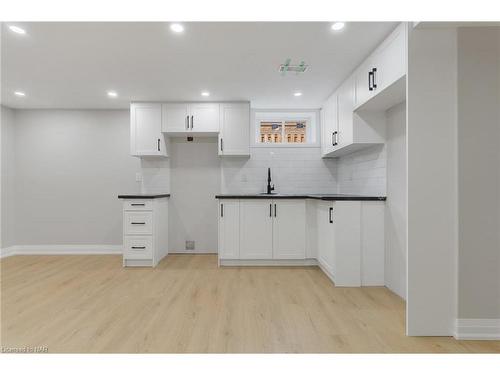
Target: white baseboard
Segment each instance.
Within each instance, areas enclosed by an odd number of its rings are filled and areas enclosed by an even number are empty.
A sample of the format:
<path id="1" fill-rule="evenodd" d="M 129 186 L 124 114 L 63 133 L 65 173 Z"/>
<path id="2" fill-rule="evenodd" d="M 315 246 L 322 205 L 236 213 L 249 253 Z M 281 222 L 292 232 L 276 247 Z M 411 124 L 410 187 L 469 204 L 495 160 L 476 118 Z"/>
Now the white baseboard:
<path id="1" fill-rule="evenodd" d="M 94 255 L 117 254 L 122 254 L 123 245 L 15 245 L 1 250 L 1 258 L 16 255 Z"/>
<path id="2" fill-rule="evenodd" d="M 456 324 L 456 328 L 454 337 L 458 340 L 500 340 L 500 319 L 457 319 Z"/>
<path id="3" fill-rule="evenodd" d="M 333 272 L 326 264 L 323 264 L 319 259 L 318 261 L 318 265 L 319 267 L 331 281 L 335 284 L 335 280 Z"/>
<path id="4" fill-rule="evenodd" d="M 10 256 L 15 255 L 16 247 L 17 246 L 9 246 L 11 247 L 2 248 L 0 252 L 0 259 L 3 258 L 9 257 Z"/>
<path id="5" fill-rule="evenodd" d="M 279 266 L 313 266 L 317 265 L 317 261 L 314 259 L 292 259 L 288 260 L 284 259 L 279 260 L 271 259 L 266 259 L 262 260 L 256 259 L 220 259 L 219 262 L 220 266 Z"/>
<path id="6" fill-rule="evenodd" d="M 198 250 L 197 249 L 195 250 L 169 250 L 168 254 L 217 254 L 217 251 Z"/>

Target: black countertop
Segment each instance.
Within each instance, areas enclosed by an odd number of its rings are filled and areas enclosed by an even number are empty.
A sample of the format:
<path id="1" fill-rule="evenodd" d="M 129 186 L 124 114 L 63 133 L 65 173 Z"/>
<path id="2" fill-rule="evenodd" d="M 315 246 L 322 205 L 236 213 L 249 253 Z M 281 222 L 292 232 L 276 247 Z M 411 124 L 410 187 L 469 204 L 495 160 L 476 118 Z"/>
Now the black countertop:
<path id="1" fill-rule="evenodd" d="M 170 197 L 170 193 L 135 193 L 131 194 L 122 194 L 118 195 L 119 200 L 120 199 L 152 199 L 159 198 Z"/>
<path id="2" fill-rule="evenodd" d="M 385 201 L 387 197 L 383 196 L 365 196 L 361 195 L 341 194 L 221 194 L 214 197 L 220 199 L 314 199 L 332 201 Z"/>

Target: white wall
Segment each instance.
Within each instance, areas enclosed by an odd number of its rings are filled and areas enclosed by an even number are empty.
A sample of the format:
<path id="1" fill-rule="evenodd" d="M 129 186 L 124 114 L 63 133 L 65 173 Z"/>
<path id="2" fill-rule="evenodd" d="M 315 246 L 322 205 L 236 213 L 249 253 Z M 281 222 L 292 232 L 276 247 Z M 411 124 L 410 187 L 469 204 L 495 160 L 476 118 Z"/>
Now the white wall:
<path id="1" fill-rule="evenodd" d="M 337 189 L 336 174 L 336 161 L 332 159 L 321 159 L 320 147 L 300 147 L 296 148 L 286 147 L 250 147 L 251 158 L 221 158 L 221 192 L 226 193 L 248 193 L 265 192 L 267 184 L 267 168 L 271 167 L 272 181 L 278 193 L 336 193 Z"/>
<path id="2" fill-rule="evenodd" d="M 6 248 L 15 244 L 14 233 L 14 222 L 13 218 L 15 211 L 15 201 L 13 197 L 15 189 L 15 183 L 14 176 L 15 166 L 14 131 L 14 110 L 0 105 L 1 113 L 0 141 L 1 153 L 1 207 L 0 244 L 0 248 Z"/>
<path id="3" fill-rule="evenodd" d="M 408 243 L 407 329 L 408 335 L 436 335 L 449 336 L 453 335 L 456 315 L 456 274 L 457 238 L 457 193 L 456 184 L 457 178 L 456 115 L 457 111 L 456 98 L 457 73 L 456 68 L 457 47 L 456 42 L 456 33 L 454 29 L 440 28 L 442 29 L 410 29 L 408 49 L 409 50 L 407 84 L 407 111 L 408 225 L 407 239 Z"/>
<path id="4" fill-rule="evenodd" d="M 338 158 L 338 170 L 337 174 L 338 186 L 338 193 L 342 193 L 364 195 L 371 195 L 386 196 L 386 149 L 385 145 L 376 145 Z"/>
<path id="5" fill-rule="evenodd" d="M 461 28 L 458 32 L 458 163 L 459 222 L 458 319 L 484 319 L 493 318 L 500 319 L 500 111 L 500 28 Z"/>
<path id="6" fill-rule="evenodd" d="M 15 110 L 15 148 L 16 152 L 15 169 L 16 182 L 14 198 L 16 205 L 14 240 L 16 245 L 122 244 L 122 206 L 116 195 L 122 192 L 138 191 L 139 187 L 135 180 L 135 173 L 140 171 L 139 159 L 129 156 L 129 111 L 123 110 Z"/>
<path id="7" fill-rule="evenodd" d="M 406 225 L 407 213 L 406 208 L 407 204 L 406 165 L 406 103 L 401 103 L 390 109 L 386 113 L 387 120 L 386 127 L 387 178 L 387 199 L 385 207 L 385 283 L 388 288 L 406 300 Z"/>
<path id="8" fill-rule="evenodd" d="M 169 149 L 171 182 L 170 187 L 171 196 L 169 202 L 169 252 L 185 251 L 185 240 L 195 241 L 195 252 L 217 252 L 218 236 L 217 221 L 217 202 L 214 196 L 220 192 L 220 159 L 218 155 L 218 139 L 214 138 L 195 138 L 193 142 L 188 142 L 183 138 L 172 138 Z"/>

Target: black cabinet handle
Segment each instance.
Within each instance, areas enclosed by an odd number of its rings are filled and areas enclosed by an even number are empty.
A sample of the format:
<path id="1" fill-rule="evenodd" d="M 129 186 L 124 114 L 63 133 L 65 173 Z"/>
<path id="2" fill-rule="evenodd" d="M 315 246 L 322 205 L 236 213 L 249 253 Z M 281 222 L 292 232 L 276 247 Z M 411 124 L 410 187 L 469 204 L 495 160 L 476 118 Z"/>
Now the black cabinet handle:
<path id="1" fill-rule="evenodd" d="M 223 204 L 221 204 L 221 212 L 220 213 L 222 218 L 223 216 L 223 212 L 224 214 L 223 208 Z"/>
<path id="2" fill-rule="evenodd" d="M 333 207 L 330 207 L 329 210 L 329 223 L 333 223 L 332 212 L 333 214 Z"/>
<path id="3" fill-rule="evenodd" d="M 269 216 L 272 217 L 272 205 L 270 202 L 269 209 Z"/>
<path id="4" fill-rule="evenodd" d="M 376 89 L 377 87 L 376 80 L 376 76 L 377 68 L 373 68 L 372 71 L 372 85 L 373 89 Z"/>
<path id="5" fill-rule="evenodd" d="M 133 246 L 130 248 L 135 249 L 144 249 L 147 247 L 143 246 Z"/>
<path id="6" fill-rule="evenodd" d="M 372 83 L 373 77 L 373 73 L 374 75 L 373 71 L 369 71 L 371 72 L 368 72 L 368 87 L 369 91 L 373 91 Z"/>
<path id="7" fill-rule="evenodd" d="M 277 215 L 277 206 L 278 205 L 274 204 L 274 217 L 278 216 Z"/>
<path id="8" fill-rule="evenodd" d="M 191 119 L 191 129 L 193 129 L 194 123 L 194 117 L 192 114 Z"/>
<path id="9" fill-rule="evenodd" d="M 223 151 L 223 138 L 221 138 L 220 141 L 220 150 Z"/>
<path id="10" fill-rule="evenodd" d="M 145 206 L 145 203 L 132 203 L 131 206 Z"/>
<path id="11" fill-rule="evenodd" d="M 331 140 L 332 146 L 335 146 L 334 135 L 335 137 L 335 132 L 332 132 L 332 135 Z"/>
<path id="12" fill-rule="evenodd" d="M 189 116 L 186 116 L 186 129 L 189 129 Z"/>
<path id="13" fill-rule="evenodd" d="M 143 222 L 131 222 L 132 225 L 144 225 L 147 223 Z"/>
<path id="14" fill-rule="evenodd" d="M 158 139 L 157 143 L 158 141 L 157 146 L 159 152 L 160 150 L 160 139 Z"/>

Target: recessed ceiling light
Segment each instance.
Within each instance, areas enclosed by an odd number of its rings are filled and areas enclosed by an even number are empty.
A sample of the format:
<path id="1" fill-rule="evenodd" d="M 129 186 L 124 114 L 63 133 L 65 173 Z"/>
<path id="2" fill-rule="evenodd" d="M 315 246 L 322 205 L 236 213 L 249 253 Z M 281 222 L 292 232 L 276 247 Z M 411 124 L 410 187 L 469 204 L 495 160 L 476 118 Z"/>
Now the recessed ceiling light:
<path id="1" fill-rule="evenodd" d="M 338 31 L 344 28 L 345 27 L 345 23 L 343 22 L 336 22 L 331 25 L 331 29 L 335 31 Z"/>
<path id="2" fill-rule="evenodd" d="M 296 97 L 298 97 L 302 96 L 302 92 L 294 92 L 293 96 L 294 95 Z"/>
<path id="3" fill-rule="evenodd" d="M 14 25 L 10 25 L 12 26 L 9 26 L 9 29 L 13 32 L 17 33 L 18 34 L 26 34 L 26 31 L 20 27 Z"/>
<path id="4" fill-rule="evenodd" d="M 184 30 L 184 26 L 178 23 L 174 23 L 170 25 L 170 28 L 173 32 L 178 33 L 182 33 Z"/>
<path id="5" fill-rule="evenodd" d="M 202 93 L 201 91 L 201 95 L 205 97 L 211 96 L 209 95 L 211 94 L 207 91 L 203 91 Z"/>
<path id="6" fill-rule="evenodd" d="M 118 95 L 116 91 L 108 91 L 107 94 L 109 97 L 116 98 Z"/>
<path id="7" fill-rule="evenodd" d="M 23 97 L 26 95 L 24 92 L 20 91 L 15 91 L 14 93 L 16 96 Z"/>

